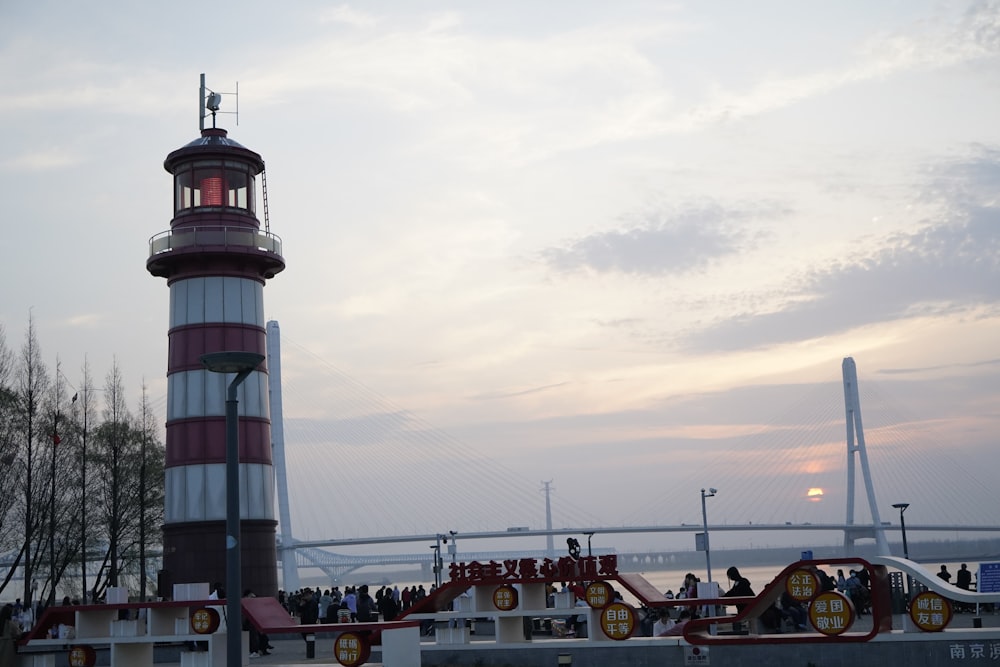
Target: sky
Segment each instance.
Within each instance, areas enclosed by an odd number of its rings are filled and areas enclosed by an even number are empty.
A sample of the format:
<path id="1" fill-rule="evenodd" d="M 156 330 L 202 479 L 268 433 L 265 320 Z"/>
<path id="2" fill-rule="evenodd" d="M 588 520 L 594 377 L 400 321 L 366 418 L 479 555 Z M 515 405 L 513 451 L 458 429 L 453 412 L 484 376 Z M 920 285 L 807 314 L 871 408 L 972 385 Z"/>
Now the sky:
<path id="1" fill-rule="evenodd" d="M 967 485 L 969 470 L 995 481 L 1000 413 L 1000 123 L 1000 2 L 838 2 L 355 2 L 86 3 L 10 0 L 0 7 L 0 167 L 6 247 L 0 283 L 0 315 L 9 348 L 19 349 L 31 317 L 47 362 L 74 383 L 86 358 L 99 381 L 116 358 L 129 386 L 164 402 L 168 289 L 144 270 L 150 237 L 169 228 L 173 190 L 162 159 L 198 136 L 198 75 L 224 96 L 218 124 L 266 160 L 270 230 L 282 238 L 287 268 L 264 289 L 267 317 L 281 323 L 290 467 L 306 470 L 320 448 L 334 446 L 331 378 L 339 374 L 363 385 L 378 404 L 441 436 L 420 462 L 458 478 L 494 467 L 534 488 L 530 504 L 541 508 L 540 480 L 552 480 L 559 500 L 600 522 L 698 521 L 700 487 L 719 486 L 711 511 L 721 521 L 843 519 L 844 499 L 809 497 L 808 489 L 831 488 L 830 470 L 843 467 L 841 359 L 855 358 L 862 386 L 875 385 L 890 406 L 875 419 L 884 431 L 912 436 L 896 460 L 945 458 L 965 467 L 931 474 L 935 490 Z M 293 487 L 357 475 L 379 486 L 377 442 L 350 469 L 338 459 L 293 481 Z M 817 425 L 793 412 L 800 400 L 832 389 L 824 435 L 804 450 L 793 437 Z M 907 521 L 959 521 L 962 508 L 938 500 L 910 508 Z M 450 525 L 481 527 L 454 501 L 442 511 Z M 769 498 L 772 476 L 798 474 L 787 496 Z M 342 523 L 332 533 L 357 537 L 371 526 Z M 902 476 L 892 493 L 929 493 Z M 302 531 L 318 538 L 329 526 L 307 525 Z M 480 463 L 451 469 L 456 458 Z"/>

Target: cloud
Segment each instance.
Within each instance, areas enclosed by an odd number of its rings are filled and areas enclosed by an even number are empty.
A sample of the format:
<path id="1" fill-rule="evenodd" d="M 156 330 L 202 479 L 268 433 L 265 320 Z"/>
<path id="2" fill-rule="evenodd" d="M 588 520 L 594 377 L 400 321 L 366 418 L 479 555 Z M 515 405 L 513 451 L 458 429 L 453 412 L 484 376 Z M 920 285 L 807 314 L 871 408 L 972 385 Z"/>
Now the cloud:
<path id="1" fill-rule="evenodd" d="M 1000 152 L 989 149 L 968 160 L 943 164 L 932 171 L 933 176 L 925 196 L 938 202 L 939 219 L 922 223 L 912 231 L 892 234 L 857 247 L 857 259 L 815 269 L 788 282 L 784 305 L 771 312 L 754 315 L 743 313 L 723 320 L 691 335 L 687 344 L 694 349 L 743 349 L 813 339 L 873 324 L 919 316 L 938 316 L 965 311 L 984 305 L 995 307 L 1000 299 L 1000 207 L 990 190 L 1000 172 Z"/>
<path id="2" fill-rule="evenodd" d="M 0 163 L 0 167 L 16 171 L 43 171 L 53 169 L 59 169 L 76 165 L 84 161 L 78 154 L 55 148 L 33 150 L 20 154 Z"/>
<path id="3" fill-rule="evenodd" d="M 324 10 L 319 14 L 319 23 L 338 23 L 347 25 L 358 28 L 366 28 L 375 26 L 378 22 L 376 17 L 371 14 L 357 10 L 349 5 L 345 4 Z"/>
<path id="4" fill-rule="evenodd" d="M 675 275 L 702 268 L 722 257 L 741 253 L 755 246 L 760 239 L 760 235 L 739 224 L 755 218 L 782 214 L 777 207 L 768 205 L 757 208 L 733 209 L 711 203 L 670 214 L 660 211 L 644 213 L 639 223 L 623 229 L 598 232 L 570 242 L 567 246 L 547 248 L 541 252 L 542 260 L 556 271 L 569 272 L 583 269 L 599 273 L 613 272 L 634 275 Z"/>

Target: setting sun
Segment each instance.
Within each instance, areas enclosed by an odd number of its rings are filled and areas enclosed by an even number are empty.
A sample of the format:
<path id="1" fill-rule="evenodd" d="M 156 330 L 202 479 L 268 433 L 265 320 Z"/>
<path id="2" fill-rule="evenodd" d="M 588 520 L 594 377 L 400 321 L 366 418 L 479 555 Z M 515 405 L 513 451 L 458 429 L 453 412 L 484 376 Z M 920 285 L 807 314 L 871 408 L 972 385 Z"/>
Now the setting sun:
<path id="1" fill-rule="evenodd" d="M 814 487 L 809 489 L 807 493 L 808 500 L 815 502 L 821 501 L 824 494 L 823 488 Z"/>

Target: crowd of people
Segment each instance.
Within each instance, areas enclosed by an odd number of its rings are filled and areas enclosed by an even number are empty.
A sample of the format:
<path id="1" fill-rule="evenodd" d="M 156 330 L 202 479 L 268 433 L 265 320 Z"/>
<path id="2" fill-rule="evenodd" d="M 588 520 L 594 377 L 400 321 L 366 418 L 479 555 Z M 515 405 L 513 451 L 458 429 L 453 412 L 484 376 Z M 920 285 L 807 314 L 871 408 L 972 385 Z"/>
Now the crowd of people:
<path id="1" fill-rule="evenodd" d="M 289 613 L 303 624 L 357 622 L 392 621 L 402 612 L 407 611 L 420 600 L 428 596 L 428 592 L 421 583 L 401 589 L 397 586 L 382 585 L 373 596 L 368 585 L 348 586 L 341 590 L 339 586 L 323 589 L 307 587 L 291 593 L 282 590 L 278 592 L 278 601 Z M 432 584 L 430 591 L 435 590 Z"/>

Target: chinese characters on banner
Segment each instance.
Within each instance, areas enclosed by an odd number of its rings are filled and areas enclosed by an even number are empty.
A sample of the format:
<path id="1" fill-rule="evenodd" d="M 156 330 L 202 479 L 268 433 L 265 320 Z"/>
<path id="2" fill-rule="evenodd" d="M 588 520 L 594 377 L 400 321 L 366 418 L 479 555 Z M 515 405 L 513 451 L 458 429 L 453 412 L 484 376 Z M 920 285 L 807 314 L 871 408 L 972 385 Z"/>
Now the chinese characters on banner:
<path id="1" fill-rule="evenodd" d="M 548 581 L 591 580 L 617 575 L 617 556 L 613 554 L 608 555 L 580 557 L 577 561 L 567 556 L 555 560 L 547 558 L 543 559 L 525 558 L 481 563 L 477 561 L 452 563 L 449 567 L 449 574 L 451 581 L 465 583 L 490 582 L 544 582 Z"/>

